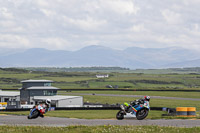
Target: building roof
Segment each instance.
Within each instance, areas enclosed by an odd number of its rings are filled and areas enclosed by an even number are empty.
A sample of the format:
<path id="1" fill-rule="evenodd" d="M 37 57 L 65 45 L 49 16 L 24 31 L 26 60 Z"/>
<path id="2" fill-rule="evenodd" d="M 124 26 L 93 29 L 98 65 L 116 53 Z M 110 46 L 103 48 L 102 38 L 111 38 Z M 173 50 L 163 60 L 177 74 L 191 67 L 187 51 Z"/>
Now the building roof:
<path id="1" fill-rule="evenodd" d="M 51 86 L 34 86 L 26 88 L 29 90 L 48 90 L 51 89 L 49 90 L 53 89 L 55 90 L 59 89 L 59 88 Z"/>
<path id="2" fill-rule="evenodd" d="M 16 96 L 20 96 L 20 92 L 12 91 L 1 91 L 0 89 L 0 96 L 14 96 L 12 97 Z"/>
<path id="3" fill-rule="evenodd" d="M 83 97 L 81 96 L 67 96 L 57 95 L 55 96 L 34 96 L 33 100 L 43 100 L 50 99 L 54 101 L 67 99 L 71 99 Z"/>
<path id="4" fill-rule="evenodd" d="M 51 82 L 52 83 L 54 81 L 50 80 L 33 80 L 29 79 L 31 80 L 24 80 L 20 82 L 25 83 L 34 83 L 32 82 L 36 83 L 34 82 L 39 83 L 37 82 L 41 83 L 42 82 L 47 83 Z"/>

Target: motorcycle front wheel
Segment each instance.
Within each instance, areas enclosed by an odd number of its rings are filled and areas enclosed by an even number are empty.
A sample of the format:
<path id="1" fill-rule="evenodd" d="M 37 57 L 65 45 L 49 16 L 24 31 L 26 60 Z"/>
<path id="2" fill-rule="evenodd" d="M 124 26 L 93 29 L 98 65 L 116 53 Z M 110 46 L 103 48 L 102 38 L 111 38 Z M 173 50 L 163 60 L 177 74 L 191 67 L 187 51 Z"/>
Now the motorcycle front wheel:
<path id="1" fill-rule="evenodd" d="M 116 114 L 116 118 L 119 120 L 125 119 L 124 118 L 124 113 L 120 111 Z"/>
<path id="2" fill-rule="evenodd" d="M 30 115 L 26 118 L 30 119 L 34 119 L 38 117 L 39 115 L 39 111 L 38 110 L 34 110 L 31 115 Z"/>
<path id="3" fill-rule="evenodd" d="M 148 109 L 145 108 L 140 110 L 136 113 L 136 117 L 138 120 L 142 120 L 146 118 L 148 114 Z"/>

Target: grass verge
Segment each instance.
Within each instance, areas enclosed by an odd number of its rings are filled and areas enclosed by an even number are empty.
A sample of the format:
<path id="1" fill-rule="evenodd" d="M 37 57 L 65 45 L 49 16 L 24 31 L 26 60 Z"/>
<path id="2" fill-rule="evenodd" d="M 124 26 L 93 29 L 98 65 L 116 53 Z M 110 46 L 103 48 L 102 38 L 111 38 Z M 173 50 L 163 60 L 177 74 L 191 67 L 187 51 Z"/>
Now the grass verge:
<path id="1" fill-rule="evenodd" d="M 200 131 L 200 127 L 187 128 L 173 127 L 169 127 L 151 126 L 119 126 L 106 125 L 102 126 L 77 126 L 59 127 L 51 127 L 33 126 L 0 126 L 0 133 L 39 133 L 37 132 L 44 133 L 53 133 L 57 132 L 62 133 L 117 133 L 121 132 L 132 133 L 169 133 L 176 133 L 180 132 L 189 133 L 193 132 L 194 133 L 199 133 Z"/>

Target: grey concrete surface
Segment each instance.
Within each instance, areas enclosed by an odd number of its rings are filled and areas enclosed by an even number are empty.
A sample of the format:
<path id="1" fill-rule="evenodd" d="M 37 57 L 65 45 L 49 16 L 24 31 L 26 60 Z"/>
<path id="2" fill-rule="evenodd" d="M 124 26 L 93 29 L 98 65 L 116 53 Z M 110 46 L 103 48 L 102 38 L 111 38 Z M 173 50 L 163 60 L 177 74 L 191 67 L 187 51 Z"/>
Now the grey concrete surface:
<path id="1" fill-rule="evenodd" d="M 26 116 L 4 115 L 0 115 L 0 125 L 9 125 L 28 126 L 58 126 L 60 127 L 72 125 L 86 125 L 90 126 L 105 125 L 132 125 L 136 126 L 149 125 L 168 126 L 183 127 L 200 127 L 200 120 L 180 120 L 174 119 L 166 120 L 162 119 L 156 120 L 144 119 L 146 120 L 127 119 L 121 120 L 111 119 L 105 120 L 107 119 L 90 119 L 92 120 L 84 119 L 73 119 L 65 118 L 49 117 L 33 119 L 29 120 Z"/>

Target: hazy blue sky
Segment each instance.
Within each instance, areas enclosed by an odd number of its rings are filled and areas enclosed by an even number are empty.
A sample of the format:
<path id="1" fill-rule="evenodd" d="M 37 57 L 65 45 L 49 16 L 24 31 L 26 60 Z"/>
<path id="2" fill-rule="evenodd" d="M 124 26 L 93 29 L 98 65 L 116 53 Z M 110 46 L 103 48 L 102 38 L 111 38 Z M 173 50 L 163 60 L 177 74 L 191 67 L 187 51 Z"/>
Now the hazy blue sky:
<path id="1" fill-rule="evenodd" d="M 40 48 L 55 49 L 76 50 L 89 45 L 99 45 L 106 46 L 118 49 L 123 49 L 134 46 L 141 47 L 168 47 L 175 46 L 196 49 L 200 49 L 200 0 L 0 0 L 0 48 Z"/>

